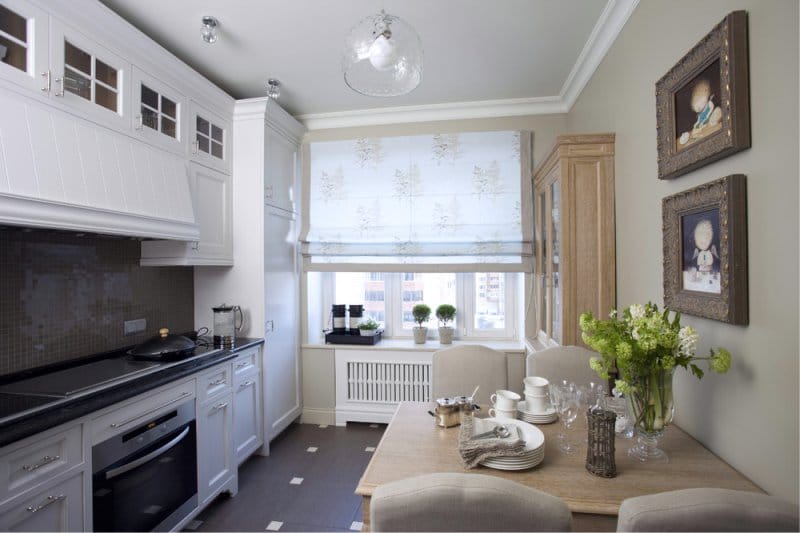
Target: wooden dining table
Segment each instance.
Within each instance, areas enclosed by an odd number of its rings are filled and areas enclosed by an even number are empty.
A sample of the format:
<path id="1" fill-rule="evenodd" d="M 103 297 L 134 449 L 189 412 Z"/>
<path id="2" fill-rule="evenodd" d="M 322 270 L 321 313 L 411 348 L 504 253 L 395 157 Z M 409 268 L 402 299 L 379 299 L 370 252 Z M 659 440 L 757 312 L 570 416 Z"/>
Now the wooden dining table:
<path id="1" fill-rule="evenodd" d="M 567 455 L 558 450 L 556 435 L 562 430 L 559 422 L 537 426 L 545 435 L 545 457 L 540 465 L 526 470 L 514 471 L 498 470 L 482 466 L 467 470 L 461 463 L 457 448 L 459 426 L 444 428 L 436 426 L 428 411 L 431 406 L 420 402 L 404 402 L 399 405 L 357 487 L 356 494 L 363 496 L 363 531 L 369 531 L 370 498 L 376 487 L 389 482 L 424 474 L 444 472 L 476 473 L 506 478 L 562 498 L 573 513 L 573 529 L 584 531 L 614 531 L 620 505 L 625 498 L 673 490 L 700 487 L 711 487 L 763 492 L 760 488 L 712 453 L 696 440 L 674 425 L 667 428 L 658 445 L 669 455 L 669 463 L 643 463 L 628 457 L 627 452 L 634 439 L 615 439 L 616 477 L 602 478 L 589 472 L 585 467 L 585 444 L 577 454 Z M 586 429 L 572 430 L 571 439 L 585 438 Z"/>

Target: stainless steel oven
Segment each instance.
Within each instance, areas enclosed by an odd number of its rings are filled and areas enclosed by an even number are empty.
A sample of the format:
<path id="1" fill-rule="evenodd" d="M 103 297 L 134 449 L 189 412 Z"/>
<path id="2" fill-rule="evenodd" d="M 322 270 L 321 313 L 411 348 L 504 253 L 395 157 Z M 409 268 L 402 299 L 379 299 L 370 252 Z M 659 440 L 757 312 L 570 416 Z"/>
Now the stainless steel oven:
<path id="1" fill-rule="evenodd" d="M 197 506 L 197 480 L 195 406 L 194 401 L 190 401 L 131 430 L 94 446 L 92 450 L 93 480 L 93 530 L 98 531 L 167 531 L 173 528 Z"/>

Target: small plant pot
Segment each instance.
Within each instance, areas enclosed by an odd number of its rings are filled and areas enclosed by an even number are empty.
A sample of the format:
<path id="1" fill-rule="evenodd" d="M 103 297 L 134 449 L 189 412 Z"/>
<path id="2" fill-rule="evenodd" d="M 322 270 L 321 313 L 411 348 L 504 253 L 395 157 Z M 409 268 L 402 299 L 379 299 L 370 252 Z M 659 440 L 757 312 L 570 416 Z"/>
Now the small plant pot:
<path id="1" fill-rule="evenodd" d="M 454 332 L 454 328 L 447 326 L 449 327 L 439 327 L 439 338 L 441 344 L 452 344 Z"/>
<path id="2" fill-rule="evenodd" d="M 369 336 L 374 336 L 376 335 L 378 330 L 369 330 L 361 329 L 359 330 L 360 336 L 371 337 Z"/>
<path id="3" fill-rule="evenodd" d="M 413 330 L 414 340 L 415 344 L 425 344 L 427 336 L 427 327 L 414 327 Z"/>

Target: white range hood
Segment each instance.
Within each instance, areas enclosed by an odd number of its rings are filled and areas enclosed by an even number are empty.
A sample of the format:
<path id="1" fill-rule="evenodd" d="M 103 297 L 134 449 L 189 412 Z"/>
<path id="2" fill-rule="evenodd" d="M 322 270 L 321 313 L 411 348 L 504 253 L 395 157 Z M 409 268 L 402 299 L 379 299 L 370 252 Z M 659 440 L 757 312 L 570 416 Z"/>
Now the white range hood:
<path id="1" fill-rule="evenodd" d="M 189 184 L 188 165 L 185 157 L 156 148 L 130 136 L 101 126 L 8 90 L 3 90 L 0 99 L 0 224 L 90 232 L 137 237 L 191 241 L 199 238 Z"/>

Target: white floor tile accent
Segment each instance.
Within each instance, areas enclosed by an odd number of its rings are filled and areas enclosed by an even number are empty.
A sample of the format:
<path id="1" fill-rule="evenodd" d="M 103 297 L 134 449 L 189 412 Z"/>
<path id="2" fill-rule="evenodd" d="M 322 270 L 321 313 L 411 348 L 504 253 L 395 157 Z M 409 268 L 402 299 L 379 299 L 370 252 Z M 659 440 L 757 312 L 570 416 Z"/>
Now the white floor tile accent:
<path id="1" fill-rule="evenodd" d="M 278 531 L 282 528 L 283 522 L 277 521 L 271 521 L 267 526 L 265 530 L 268 531 Z"/>
<path id="2" fill-rule="evenodd" d="M 303 483 L 304 478 L 294 477 L 290 482 L 290 484 L 299 485 Z"/>
<path id="3" fill-rule="evenodd" d="M 349 529 L 353 531 L 361 531 L 362 527 L 363 527 L 363 523 L 358 521 L 353 521 Z"/>
<path id="4" fill-rule="evenodd" d="M 318 426 L 319 428 L 324 429 L 328 427 L 328 425 L 326 424 L 322 424 Z"/>
<path id="5" fill-rule="evenodd" d="M 379 427 L 378 424 L 370 424 L 369 427 L 372 428 L 377 428 Z"/>
<path id="6" fill-rule="evenodd" d="M 308 447 L 306 451 L 309 453 L 315 453 L 318 451 L 318 447 Z"/>
<path id="7" fill-rule="evenodd" d="M 376 448 L 374 447 L 366 447 L 364 451 L 370 453 L 375 452 Z"/>

